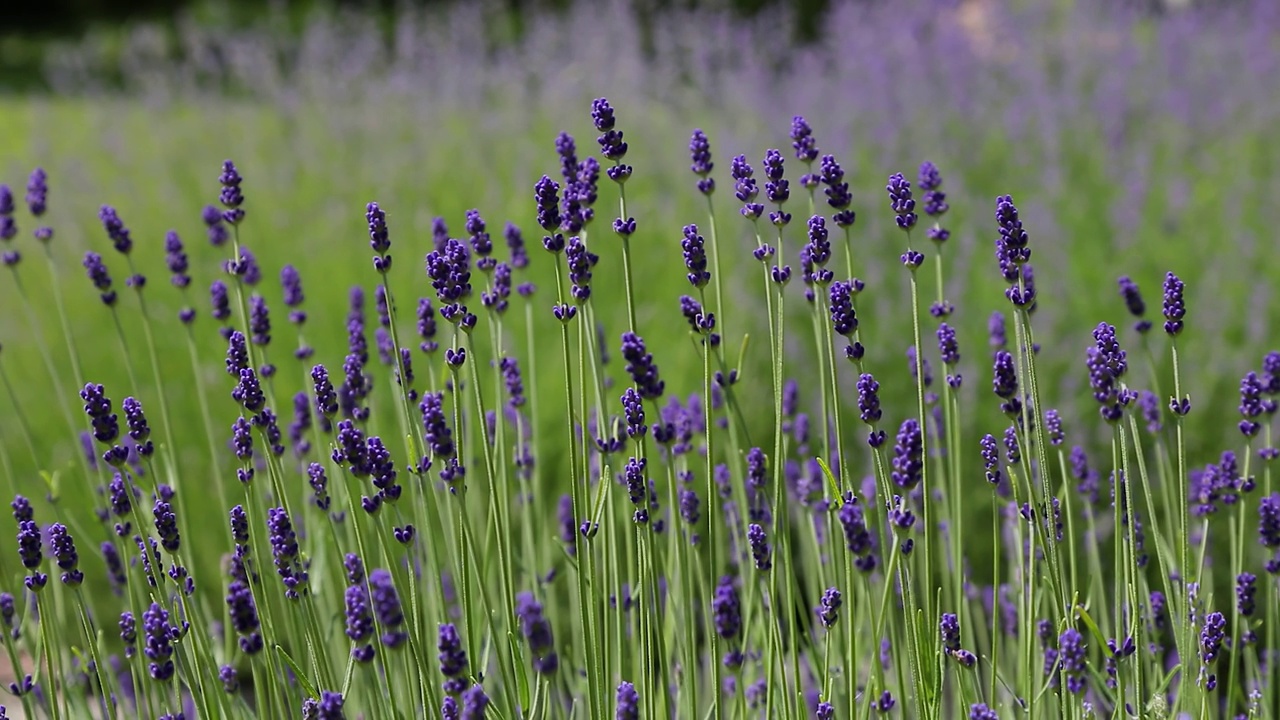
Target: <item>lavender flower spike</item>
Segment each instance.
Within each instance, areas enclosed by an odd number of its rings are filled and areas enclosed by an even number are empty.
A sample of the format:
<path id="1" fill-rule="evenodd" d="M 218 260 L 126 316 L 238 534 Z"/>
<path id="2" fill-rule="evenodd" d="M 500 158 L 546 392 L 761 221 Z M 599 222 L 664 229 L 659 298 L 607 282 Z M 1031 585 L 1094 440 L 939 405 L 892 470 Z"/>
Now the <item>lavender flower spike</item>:
<path id="1" fill-rule="evenodd" d="M 1169 337 L 1175 337 L 1182 332 L 1184 326 L 1185 308 L 1184 300 L 1185 284 L 1172 272 L 1168 272 L 1164 284 L 1163 312 L 1165 319 L 1164 328 Z"/>
<path id="2" fill-rule="evenodd" d="M 704 195 L 709 196 L 715 191 L 715 180 L 709 176 L 714 167 L 708 138 L 701 129 L 695 129 L 692 134 L 689 147 L 692 162 L 691 171 L 698 176 L 697 189 Z"/>
<path id="3" fill-rule="evenodd" d="M 890 206 L 895 214 L 897 226 L 904 231 L 910 232 L 914 227 L 918 219 L 918 215 L 914 212 L 915 202 L 912 196 L 911 185 L 900 172 L 890 176 L 886 189 L 890 200 Z"/>

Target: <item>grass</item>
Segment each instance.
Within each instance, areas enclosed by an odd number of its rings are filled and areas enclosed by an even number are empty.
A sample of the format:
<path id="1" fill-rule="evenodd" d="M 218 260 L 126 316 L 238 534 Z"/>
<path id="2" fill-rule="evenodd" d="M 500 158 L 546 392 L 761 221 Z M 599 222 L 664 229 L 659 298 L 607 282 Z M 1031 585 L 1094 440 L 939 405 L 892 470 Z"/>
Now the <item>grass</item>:
<path id="1" fill-rule="evenodd" d="M 342 100 L 324 93 L 228 98 L 197 93 L 0 98 L 0 178 L 17 187 L 36 164 L 49 171 L 54 280 L 29 233 L 36 223 L 19 211 L 21 263 L 0 293 L 0 356 L 16 409 L 3 426 L 10 490 L 33 498 L 41 525 L 55 517 L 73 528 L 88 576 L 85 606 L 105 634 L 100 653 L 120 651 L 111 628 L 122 602 L 110 596 L 95 546 L 108 536 L 92 513 L 102 502 L 81 478 L 79 385 L 99 381 L 115 402 L 136 394 L 161 436 L 159 375 L 173 432 L 148 476 L 172 484 L 199 619 L 225 623 L 227 506 L 243 501 L 253 521 L 254 554 L 265 564 L 266 487 L 285 487 L 313 578 L 313 599 L 300 606 L 284 598 L 274 577 L 253 586 L 270 644 L 265 654 L 248 659 L 222 636 L 180 645 L 180 674 L 196 696 L 200 668 L 237 664 L 250 690 L 201 708 L 201 716 L 282 712 L 316 690 L 344 691 L 350 705 L 377 717 L 439 703 L 432 625 L 449 618 L 459 625 L 473 674 L 504 716 L 528 712 L 602 717 L 614 711 L 616 683 L 635 682 L 646 717 L 658 711 L 663 678 L 683 678 L 673 708 L 700 718 L 726 675 L 714 658 L 739 643 L 755 653 L 722 710 L 744 715 L 757 681 L 774 716 L 799 716 L 806 672 L 846 716 L 860 715 L 888 688 L 908 715 L 938 716 L 980 700 L 1009 713 L 1016 696 L 1032 701 L 1038 717 L 1083 716 L 1080 698 L 1045 686 L 1030 628 L 1037 617 L 1085 634 L 1094 708 L 1110 712 L 1101 640 L 1145 632 L 1120 625 L 1117 599 L 1143 606 L 1150 590 L 1169 587 L 1157 568 L 1189 568 L 1178 550 L 1181 469 L 1218 461 L 1223 448 L 1238 449 L 1238 379 L 1262 359 L 1276 302 L 1266 282 L 1280 262 L 1266 247 L 1276 152 L 1256 114 L 1243 116 L 1234 132 L 1213 132 L 1158 112 L 1133 117 L 1119 141 L 1107 117 L 1054 116 L 1048 99 L 1028 121 L 972 122 L 948 111 L 908 113 L 886 140 L 873 113 L 851 117 L 793 91 L 794 107 L 765 106 L 744 117 L 756 89 L 726 84 L 704 99 L 691 84 L 625 85 L 631 96 L 575 66 L 527 86 L 510 76 L 431 101 L 379 84 Z M 529 303 L 515 296 L 502 334 L 483 312 L 462 375 L 451 375 L 440 357 L 414 356 L 420 390 L 443 390 L 446 376 L 465 383 L 445 401 L 473 491 L 454 497 L 409 482 L 394 525 L 412 521 L 421 536 L 406 557 L 454 583 L 412 581 L 386 523 L 362 518 L 337 463 L 328 467 L 347 524 L 333 524 L 307 503 L 309 490 L 288 453 L 242 492 L 226 444 L 237 409 L 222 367 L 226 344 L 209 318 L 207 289 L 229 252 L 206 244 L 199 210 L 217 199 L 219 165 L 229 156 L 242 171 L 248 215 L 239 239 L 257 255 L 275 330 L 269 357 L 281 370 L 268 389 L 282 424 L 314 361 L 341 381 L 350 287 L 365 288 L 371 331 L 376 274 L 369 259 L 364 203 L 375 199 L 389 216 L 399 345 L 415 347 L 411 312 L 432 291 L 422 265 L 437 214 L 462 238 L 464 211 L 479 207 L 500 250 L 503 221 L 521 225 L 534 260 L 526 276 L 540 288 Z M 745 551 L 743 457 L 750 445 L 801 463 L 823 456 L 841 492 L 878 472 L 882 501 L 898 423 L 927 411 L 905 350 L 923 345 L 939 394 L 943 372 L 933 340 L 933 245 L 915 287 L 896 261 L 904 246 L 882 188 L 890 171 L 913 172 L 924 158 L 941 166 L 949 198 L 946 297 L 956 304 L 964 386 L 944 399 L 946 434 L 925 436 L 926 486 L 945 500 L 916 507 L 915 552 L 904 556 L 884 531 L 878 505 L 862 495 L 882 569 L 900 567 L 911 613 L 886 620 L 894 661 L 881 673 L 869 645 L 895 584 L 845 566 L 834 517 L 801 506 L 786 488 L 782 463 L 769 464 L 767 529 L 776 570 L 755 574 Z M 1033 427 L 1020 431 L 1024 458 L 1003 468 L 1041 503 L 1053 495 L 1067 505 L 1068 545 L 1060 549 L 1038 525 L 1005 521 L 979 468 L 978 438 L 1009 425 L 992 396 L 986 318 L 1005 311 L 1012 351 L 1018 324 L 994 265 L 994 196 L 1012 192 L 1031 236 L 1040 306 L 1031 322 L 1040 350 L 1032 366 L 1019 356 L 1019 378 L 1066 419 L 1068 444 L 1086 447 L 1104 481 L 1112 466 L 1126 468 L 1154 557 L 1139 569 L 1134 536 L 1116 544 L 1111 528 L 1134 529 L 1115 508 L 1075 509 L 1065 459 Z M 573 431 L 581 417 L 618 414 L 617 397 L 628 383 L 616 338 L 633 325 L 660 367 L 668 396 L 709 395 L 707 358 L 679 314 L 678 296 L 691 293 L 680 252 L 683 225 L 696 222 L 720 253 L 726 361 L 741 372 L 727 429 L 706 437 L 709 460 L 635 443 L 604 461 L 617 474 L 630 454 L 647 458 L 669 533 L 634 530 L 625 486 L 592 482 L 604 469 Z M 625 274 L 621 242 L 608 231 L 620 196 L 604 179 L 587 243 L 599 256 L 592 300 L 565 335 L 549 311 L 561 279 L 534 223 L 533 181 L 558 174 L 552 139 L 562 128 L 576 135 L 582 155 L 594 148 L 588 101 L 608 90 L 631 148 L 625 212 L 639 221 Z M 792 111 L 815 122 L 819 147 L 835 149 L 854 192 L 853 266 L 868 288 L 856 299 L 866 357 L 856 371 L 833 355 L 824 313 L 801 298 L 796 255 L 809 214 L 786 129 Z M 1178 339 L 1179 383 L 1195 404 L 1175 442 L 1172 420 L 1154 437 L 1098 423 L 1083 359 L 1098 321 L 1118 326 L 1134 386 L 1169 393 L 1176 380 L 1163 338 L 1151 337 L 1150 368 L 1115 285 L 1122 273 L 1136 278 L 1154 315 L 1166 269 L 1187 281 L 1188 330 Z M 762 222 L 763 241 L 782 246 L 797 274 L 781 299 L 763 302 L 755 233 L 733 201 L 728 158 L 742 151 L 755 166 L 767 146 L 784 149 L 795 217 L 780 242 Z M 379 652 L 379 674 L 346 664 L 340 556 L 357 548 L 368 566 L 389 568 L 408 612 L 408 650 Z M 524 368 L 537 471 L 529 486 L 513 484 L 517 469 L 504 452 L 487 453 L 476 415 L 501 400 L 495 338 Z M 977 586 L 1012 582 L 1010 572 L 1026 572 L 1009 546 L 989 557 L 1001 533 L 1014 533 L 1055 559 L 1019 594 L 1018 637 L 986 634 L 980 591 L 968 597 L 952 558 L 961 549 Z M 1200 601 L 1227 613 L 1230 635 L 1243 632 L 1229 602 L 1236 571 L 1259 564 L 1244 542 L 1257 512 L 1216 516 L 1204 583 Z M 404 411 L 377 353 L 369 435 L 383 436 L 398 468 L 420 455 L 416 403 Z M 138 303 L 96 217 L 101 203 L 112 204 L 132 231 L 155 340 L 154 374 Z M 816 431 L 807 457 L 780 427 L 781 380 L 800 379 L 801 406 L 818 428 L 838 414 L 843 428 L 839 458 Z M 560 675 L 531 674 L 529 632 L 513 619 L 517 592 L 533 591 L 553 626 Z M 286 263 L 302 274 L 313 360 L 297 364 L 277 278 Z M 687 139 L 693 126 L 708 130 L 716 162 L 715 238 L 688 168 Z M 864 449 L 855 382 L 864 368 L 878 379 L 889 442 L 877 457 Z M 936 617 L 958 612 L 965 646 L 980 657 L 977 674 L 934 663 Z M 104 255 L 116 280 L 125 350 L 79 264 L 89 248 Z M 746 619 L 742 635 L 709 632 L 717 578 L 735 573 Z M 572 493 L 575 519 L 600 518 L 600 534 L 567 556 L 553 524 L 560 494 Z M 189 300 L 165 282 L 163 235 L 173 228 L 185 239 L 194 278 Z M 1146 655 L 1121 670 L 1119 691 L 1142 706 L 1157 694 L 1159 658 Z M 689 550 L 675 530 L 680 489 L 698 493 L 707 541 Z M 821 590 L 834 584 L 844 591 L 843 625 L 828 635 L 809 627 Z M 55 282 L 66 300 L 84 378 L 75 377 L 52 300 Z M 736 513 L 712 512 L 713 465 L 730 464 Z M 141 678 L 138 687 L 159 713 L 179 692 Z M 61 588 L 48 596 L 75 633 L 77 595 Z M 178 308 L 195 305 L 194 373 Z M 141 619 L 144 576 L 133 568 L 127 597 Z M 1245 652 L 1220 677 L 1260 677 Z M 965 528 L 955 544 L 932 526 L 940 517 Z M 5 586 L 24 575 L 8 552 L 0 560 Z M 604 326 L 602 346 L 577 329 L 591 319 Z M 57 503 L 43 502 L 42 476 L 57 480 Z M 844 247 L 833 227 L 834 268 L 845 268 Z M 1200 697 L 1188 688 L 1171 699 L 1192 704 Z M 626 583 L 641 610 L 613 611 L 627 604 Z M 203 423 L 200 392 L 210 407 L 212 430 Z M 296 663 L 297 685 L 283 680 L 287 663 Z M 839 495 L 817 475 L 834 510 Z"/>

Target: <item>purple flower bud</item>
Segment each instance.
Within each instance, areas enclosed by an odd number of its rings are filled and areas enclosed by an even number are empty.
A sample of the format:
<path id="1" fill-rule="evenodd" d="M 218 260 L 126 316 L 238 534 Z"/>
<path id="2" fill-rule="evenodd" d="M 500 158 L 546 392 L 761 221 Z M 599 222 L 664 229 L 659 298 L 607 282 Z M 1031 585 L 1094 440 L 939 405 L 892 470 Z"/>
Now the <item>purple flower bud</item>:
<path id="1" fill-rule="evenodd" d="M 172 275 L 171 281 L 174 286 L 180 288 L 186 288 L 190 283 L 190 278 L 187 274 L 188 268 L 188 258 L 184 251 L 183 243 L 175 231 L 169 231 L 165 237 L 166 265 Z"/>
<path id="2" fill-rule="evenodd" d="M 238 636 L 241 649 L 248 655 L 256 654 L 264 648 L 264 641 L 260 633 L 260 623 L 252 593 L 248 585 L 240 580 L 233 580 L 228 586 L 227 594 L 225 600 L 232 626 Z"/>
<path id="3" fill-rule="evenodd" d="M 143 616 L 143 628 L 146 639 L 145 654 L 149 661 L 149 673 L 152 679 L 161 682 L 167 682 L 173 678 L 175 667 L 172 657 L 173 653 L 172 643 L 177 639 L 180 633 L 178 628 L 169 623 L 169 613 L 159 604 L 153 602 Z"/>
<path id="4" fill-rule="evenodd" d="M 916 224 L 918 217 L 914 211 L 915 202 L 912 196 L 911 185 L 900 172 L 889 177 L 889 181 L 886 187 L 890 200 L 890 206 L 896 216 L 896 222 L 899 228 L 909 232 Z"/>
<path id="5" fill-rule="evenodd" d="M 1066 686 L 1069 692 L 1076 694 L 1083 692 L 1086 682 L 1084 674 L 1086 655 L 1086 650 L 1083 636 L 1073 628 L 1067 628 L 1058 639 L 1060 669 L 1066 677 Z"/>
<path id="6" fill-rule="evenodd" d="M 705 133 L 700 129 L 694 129 L 689 146 L 692 162 L 691 171 L 700 178 L 697 183 L 698 190 L 705 195 L 710 195 L 714 192 L 715 186 L 714 179 L 709 176 L 714 167 L 712 159 L 709 141 Z"/>
<path id="7" fill-rule="evenodd" d="M 923 437 L 920 423 L 912 417 L 904 420 L 897 435 L 892 464 L 891 478 L 896 485 L 905 490 L 911 490 L 920 482 L 923 470 Z"/>
<path id="8" fill-rule="evenodd" d="M 616 705 L 615 720 L 639 720 L 640 714 L 638 693 L 632 683 L 624 681 L 618 685 L 616 696 Z"/>
<path id="9" fill-rule="evenodd" d="M 516 595 L 516 616 L 520 623 L 521 632 L 528 643 L 532 659 L 532 667 L 536 673 L 546 675 L 554 673 L 558 667 L 558 657 L 555 651 L 551 625 L 546 619 L 543 613 L 543 607 L 530 592 L 521 592 Z"/>
<path id="10" fill-rule="evenodd" d="M 223 223 L 223 217 L 221 212 L 213 205 L 206 205 L 202 211 L 202 220 L 206 226 L 207 230 L 207 236 L 211 245 L 215 247 L 220 247 L 226 243 L 230 236 Z"/>
<path id="11" fill-rule="evenodd" d="M 1163 314 L 1166 320 L 1164 328 L 1169 337 L 1175 337 L 1181 333 L 1184 326 L 1185 308 L 1184 300 L 1185 284 L 1172 272 L 1168 272 L 1164 283 Z"/>
<path id="12" fill-rule="evenodd" d="M 465 676 L 468 663 L 465 648 L 454 624 L 441 624 L 438 628 L 438 657 L 441 674 L 446 678 L 444 685 L 445 692 L 451 695 L 457 695 L 466 689 L 468 681 Z"/>
<path id="13" fill-rule="evenodd" d="M 375 615 L 384 629 L 382 644 L 391 649 L 399 648 L 408 638 L 408 634 L 403 628 L 404 618 L 399 597 L 392 581 L 391 574 L 383 569 L 375 569 L 368 575 Z"/>
<path id="14" fill-rule="evenodd" d="M 117 295 L 113 288 L 112 280 L 101 256 L 93 252 L 87 252 L 82 263 L 90 280 L 99 292 L 101 301 L 109 307 L 114 305 L 117 299 Z"/>
<path id="15" fill-rule="evenodd" d="M 25 200 L 32 215 L 38 218 L 44 214 L 47 208 L 47 197 L 48 189 L 46 172 L 38 166 L 32 172 L 27 183 Z"/>
<path id="16" fill-rule="evenodd" d="M 815 610 L 823 627 L 829 629 L 835 625 L 838 620 L 838 612 L 842 604 L 842 599 L 840 591 L 834 587 L 830 587 L 824 591 L 819 606 Z"/>
<path id="17" fill-rule="evenodd" d="M 222 215 L 223 220 L 230 225 L 237 225 L 243 220 L 245 212 L 241 207 L 244 199 L 239 186 L 243 182 L 232 160 L 224 160 L 219 182 L 222 186 L 219 199 L 221 203 L 226 209 Z"/>
<path id="18" fill-rule="evenodd" d="M 758 524 L 753 523 L 748 526 L 747 533 L 747 539 L 750 546 L 755 568 L 761 571 L 769 571 L 772 567 L 772 549 L 768 541 L 764 528 Z"/>

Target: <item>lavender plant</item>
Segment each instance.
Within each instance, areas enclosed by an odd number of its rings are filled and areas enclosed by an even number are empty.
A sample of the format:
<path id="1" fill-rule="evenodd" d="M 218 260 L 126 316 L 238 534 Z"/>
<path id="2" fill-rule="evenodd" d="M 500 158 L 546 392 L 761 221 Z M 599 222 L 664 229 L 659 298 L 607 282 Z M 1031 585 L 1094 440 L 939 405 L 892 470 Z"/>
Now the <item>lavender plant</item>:
<path id="1" fill-rule="evenodd" d="M 76 237 L 73 213 L 92 213 L 96 198 L 68 197 L 66 214 L 47 216 L 50 172 L 30 174 L 25 216 L 6 187 L 0 194 L 0 234 L 25 323 L 0 323 L 9 414 L 0 444 L 16 542 L 0 560 L 0 629 L 13 672 L 9 695 L 28 717 L 817 717 L 1267 717 L 1277 698 L 1272 672 L 1280 501 L 1270 479 L 1280 353 L 1259 357 L 1266 330 L 1242 342 L 1208 342 L 1215 284 L 1190 256 L 1113 256 L 1102 282 L 1081 282 L 1046 229 L 1054 187 L 996 195 L 1022 183 L 1009 167 L 980 182 L 960 155 L 888 179 L 889 208 L 875 209 L 873 181 L 921 150 L 886 142 L 879 152 L 841 147 L 851 128 L 811 113 L 750 142 L 708 122 L 689 139 L 690 178 L 671 184 L 658 158 L 673 145 L 647 126 L 642 93 L 580 103 L 571 128 L 596 133 L 600 158 L 584 156 L 569 132 L 549 133 L 524 162 L 490 167 L 491 181 L 431 223 L 432 243 L 415 241 L 420 204 L 384 182 L 354 182 L 380 201 L 335 195 L 322 242 L 342 259 L 373 255 L 333 275 L 297 242 L 276 241 L 285 184 L 260 157 L 205 170 L 201 194 L 164 233 L 151 218 L 129 229 L 111 206 L 98 209 L 102 229 Z M 89 243 L 77 296 L 32 273 L 26 221 L 67 224 L 66 235 Z M 55 274 L 74 262 L 45 225 L 33 232 Z M 1163 282 L 1159 333 L 1137 288 Z M 726 223 L 716 187 L 731 188 L 742 222 Z M 210 313 L 194 311 L 190 287 L 210 287 Z M 544 255 L 527 253 L 522 228 L 541 230 Z M 163 262 L 172 287 L 145 286 L 145 275 Z M 595 213 L 617 202 L 609 233 L 596 233 Z M 996 260 L 973 252 L 975 237 L 993 240 Z M 485 218 L 511 217 L 498 244 Z M 203 226 L 209 244 L 182 243 Z M 929 25 L 941 44 L 955 28 Z M 991 355 L 971 349 L 986 333 Z"/>

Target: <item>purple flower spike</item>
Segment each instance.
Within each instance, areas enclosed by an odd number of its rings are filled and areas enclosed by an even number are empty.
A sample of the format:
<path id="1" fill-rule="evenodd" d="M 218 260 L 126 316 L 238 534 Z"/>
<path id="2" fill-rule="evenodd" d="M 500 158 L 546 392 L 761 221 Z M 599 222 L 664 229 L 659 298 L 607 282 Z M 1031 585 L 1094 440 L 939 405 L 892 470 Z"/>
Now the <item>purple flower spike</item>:
<path id="1" fill-rule="evenodd" d="M 764 209 L 763 205 L 756 202 L 759 191 L 757 183 L 753 176 L 753 170 L 743 154 L 733 158 L 731 166 L 731 175 L 735 183 L 735 197 L 744 204 L 741 210 L 741 214 L 748 219 L 754 221 L 758 220 Z"/>
<path id="2" fill-rule="evenodd" d="M 1114 327 L 1106 323 L 1100 323 L 1093 332 L 1095 346 L 1088 348 L 1086 358 L 1094 399 L 1099 403 L 1101 416 L 1109 423 L 1116 423 L 1123 415 L 1123 409 L 1136 395 L 1119 384 L 1127 369 L 1127 355 L 1119 346 Z"/>
<path id="3" fill-rule="evenodd" d="M 391 243 L 389 237 L 385 214 L 376 202 L 367 203 L 366 215 L 371 247 L 376 254 L 374 261 L 375 270 L 384 274 L 391 268 L 391 260 L 389 253 Z"/>
<path id="4" fill-rule="evenodd" d="M 296 600 L 307 593 L 308 572 L 300 557 L 297 537 L 287 512 L 284 508 L 269 508 L 267 523 L 274 562 L 277 571 L 284 583 L 286 599 Z"/>
<path id="5" fill-rule="evenodd" d="M 1252 616 L 1256 608 L 1255 598 L 1257 589 L 1256 585 L 1257 577 L 1251 573 L 1245 572 L 1237 576 L 1236 585 L 1237 608 L 1241 616 L 1246 617 Z"/>
<path id="6" fill-rule="evenodd" d="M 530 592 L 517 593 L 515 610 L 522 634 L 528 643 L 532 659 L 532 667 L 536 673 L 544 675 L 553 674 L 558 668 L 558 656 L 554 649 L 554 642 L 551 625 L 544 616 L 543 607 Z"/>
<path id="7" fill-rule="evenodd" d="M 796 158 L 809 165 L 819 158 L 819 153 L 811 127 L 804 117 L 797 115 L 792 118 L 790 137 Z"/>
<path id="8" fill-rule="evenodd" d="M 627 332 L 622 335 L 621 354 L 627 362 L 626 369 L 631 376 L 637 390 L 643 399 L 657 399 L 661 397 L 665 388 L 665 383 L 659 378 L 658 369 L 651 354 L 647 352 L 643 339 L 633 332 Z"/>
<path id="9" fill-rule="evenodd" d="M 789 198 L 789 183 L 784 177 L 784 161 L 780 152 L 774 148 L 766 151 L 762 164 L 766 178 L 765 188 L 765 194 L 769 201 L 781 207 Z M 791 216 L 780 211 L 771 214 L 771 219 L 775 225 L 786 225 Z"/>
<path id="10" fill-rule="evenodd" d="M 935 219 L 939 218 L 949 210 L 945 193 L 941 191 L 942 179 L 940 172 L 936 165 L 931 162 L 926 161 L 919 167 L 918 186 L 924 193 L 925 213 Z M 945 241 L 949 235 L 937 237 L 931 232 L 930 238 L 939 241 Z M 937 228 L 944 233 L 947 231 Z"/>
<path id="11" fill-rule="evenodd" d="M 638 693 L 632 683 L 624 681 L 617 687 L 615 720 L 639 720 L 640 714 L 639 705 L 640 701 Z"/>
<path id="12" fill-rule="evenodd" d="M 829 629 L 835 625 L 839 617 L 838 613 L 842 603 L 841 593 L 834 587 L 830 587 L 824 591 L 819 606 L 815 610 L 823 627 Z"/>
<path id="13" fill-rule="evenodd" d="M 999 717 L 995 710 L 983 703 L 977 703 L 970 706 L 968 717 L 969 720 L 999 720 Z"/>
<path id="14" fill-rule="evenodd" d="M 1211 612 L 1206 615 L 1200 637 L 1201 659 L 1206 666 L 1210 665 L 1216 661 L 1223 646 L 1226 635 L 1226 623 L 1225 616 L 1220 612 Z"/>
<path id="15" fill-rule="evenodd" d="M 996 487 L 1003 483 L 1003 474 L 1000 463 L 996 439 L 991 434 L 987 434 L 980 440 L 981 455 L 983 459 L 986 472 L 987 481 Z"/>
<path id="16" fill-rule="evenodd" d="M 47 197 L 48 191 L 47 176 L 43 168 L 37 167 L 32 172 L 27 183 L 25 199 L 31 214 L 37 218 L 41 217 L 47 209 Z"/>
<path id="17" fill-rule="evenodd" d="M 1184 327 L 1185 307 L 1184 300 L 1185 284 L 1172 272 L 1168 272 L 1164 281 L 1163 314 L 1166 320 L 1164 327 L 1166 333 L 1171 337 L 1175 337 L 1181 333 Z"/>
<path id="18" fill-rule="evenodd" d="M 244 199 L 240 189 L 242 179 L 233 162 L 228 159 L 223 164 L 219 182 L 222 187 L 219 198 L 221 203 L 226 209 L 222 214 L 222 218 L 226 223 L 235 226 L 243 220 L 245 212 L 241 207 Z"/>
<path id="19" fill-rule="evenodd" d="M 1140 333 L 1146 333 L 1151 329 L 1152 323 L 1144 318 L 1146 307 L 1136 283 L 1127 276 L 1121 276 L 1118 280 L 1119 291 L 1129 313 L 1137 319 L 1133 327 Z"/>
<path id="20" fill-rule="evenodd" d="M 711 279 L 711 274 L 707 268 L 707 258 L 704 238 L 698 234 L 698 227 L 693 224 L 684 226 L 683 233 L 684 237 L 681 243 L 686 267 L 688 271 L 687 279 L 696 288 L 704 288 Z"/>
<path id="21" fill-rule="evenodd" d="M 1028 237 L 1019 218 L 1018 210 L 1014 205 L 1011 196 L 1005 195 L 997 198 L 996 205 L 996 219 L 999 229 L 1000 237 L 997 241 L 997 249 L 996 254 L 1001 274 L 1009 285 L 1015 285 L 1020 277 L 1019 267 L 1030 260 L 1031 251 L 1028 245 Z"/>
<path id="22" fill-rule="evenodd" d="M 614 111 L 606 98 L 598 98 L 592 102 L 591 115 L 596 129 L 602 133 L 597 141 L 601 149 L 601 154 L 606 158 L 618 164 L 626 154 L 628 147 L 624 141 L 622 132 L 615 129 L 616 122 Z M 622 182 L 610 174 L 611 179 Z"/>
<path id="23" fill-rule="evenodd" d="M 101 301 L 109 307 L 114 306 L 118 296 L 113 289 L 113 283 L 102 257 L 98 254 L 93 252 L 87 252 L 82 263 L 90 280 L 99 292 Z"/>
<path id="24" fill-rule="evenodd" d="M 1061 671 L 1066 678 L 1066 687 L 1070 693 L 1079 694 L 1084 691 L 1086 683 L 1084 672 L 1085 668 L 1086 650 L 1083 636 L 1073 628 L 1069 628 L 1059 636 L 1058 647 L 1060 667 Z"/>
<path id="25" fill-rule="evenodd" d="M 457 696 L 467 689 L 468 681 L 466 677 L 468 662 L 464 646 L 456 628 L 454 624 L 441 624 L 438 628 L 438 656 L 440 672 L 446 679 L 443 685 L 443 689 L 447 694 Z"/>
<path id="26" fill-rule="evenodd" d="M 714 628 L 718 635 L 722 638 L 731 640 L 737 636 L 741 629 L 742 621 L 742 612 L 739 595 L 732 577 L 724 575 L 718 582 L 712 602 L 712 612 Z"/>
<path id="27" fill-rule="evenodd" d="M 891 208 L 895 214 L 897 226 L 905 231 L 910 232 L 916 224 L 918 217 L 914 211 L 915 207 L 915 202 L 912 196 L 911 185 L 900 172 L 890 176 L 886 189 L 889 196 Z"/>
<path id="28" fill-rule="evenodd" d="M 1002 412 L 1011 417 L 1016 416 L 1021 410 L 1022 405 L 1018 395 L 1018 381 L 1013 356 L 1005 350 L 996 351 L 994 362 L 993 391 L 1002 401 L 1000 408 Z"/>
<path id="29" fill-rule="evenodd" d="M 226 243 L 230 236 L 223 222 L 223 217 L 221 212 L 213 205 L 208 205 L 202 211 L 202 220 L 206 227 L 207 231 L 207 236 L 211 245 L 215 247 L 220 247 Z"/>
<path id="30" fill-rule="evenodd" d="M 905 490 L 910 490 L 920 483 L 923 469 L 923 436 L 919 422 L 913 418 L 907 418 L 901 425 L 896 440 L 892 462 L 891 478 L 896 485 Z"/>
<path id="31" fill-rule="evenodd" d="M 772 549 L 767 539 L 766 532 L 761 525 L 753 523 L 748 526 L 747 538 L 751 551 L 755 568 L 761 571 L 769 571 L 772 567 Z"/>
<path id="32" fill-rule="evenodd" d="M 408 638 L 407 632 L 403 629 L 404 617 L 399 596 L 393 584 L 391 575 L 386 569 L 375 569 L 369 575 L 369 582 L 372 594 L 372 601 L 376 617 L 384 629 L 384 633 L 381 639 L 384 646 L 393 649 L 402 646 Z"/>
<path id="33" fill-rule="evenodd" d="M 225 599 L 232 626 L 238 635 L 241 649 L 248 655 L 256 654 L 264 648 L 264 641 L 260 633 L 260 622 L 253 596 L 248 585 L 240 580 L 233 580 L 228 586 L 227 594 Z"/>
<path id="34" fill-rule="evenodd" d="M 125 255 L 130 253 L 133 243 L 129 231 L 120 219 L 115 209 L 107 205 L 100 207 L 99 218 L 109 238 L 118 252 Z"/>
<path id="35" fill-rule="evenodd" d="M 143 627 L 146 639 L 145 654 L 149 661 L 148 667 L 151 678 L 160 682 L 167 682 L 173 678 L 175 669 L 172 644 L 180 635 L 179 629 L 169 623 L 169 613 L 159 604 L 153 602 L 150 607 L 143 615 Z"/>
<path id="36" fill-rule="evenodd" d="M 374 659 L 376 651 L 371 639 L 374 635 L 375 629 L 368 593 L 361 577 L 358 581 L 352 582 L 344 593 L 346 634 L 353 644 L 350 656 L 357 662 L 366 664 Z"/>
<path id="37" fill-rule="evenodd" d="M 1262 397 L 1264 390 L 1263 384 L 1257 373 L 1251 371 L 1242 380 L 1240 386 L 1240 399 L 1239 411 L 1243 418 L 1238 425 L 1240 432 L 1247 438 L 1255 437 L 1262 427 L 1257 418 L 1263 415 L 1266 409 Z"/>
<path id="38" fill-rule="evenodd" d="M 78 586 L 83 582 L 84 574 L 78 570 L 78 554 L 72 537 L 66 526 L 60 523 L 53 523 L 48 529 L 51 553 L 62 572 L 61 579 L 64 585 L 73 587 Z"/>
<path id="39" fill-rule="evenodd" d="M 708 138 L 701 129 L 694 129 L 689 146 L 692 162 L 691 171 L 699 177 L 697 188 L 703 194 L 709 196 L 715 191 L 715 180 L 709 176 L 714 167 Z"/>

